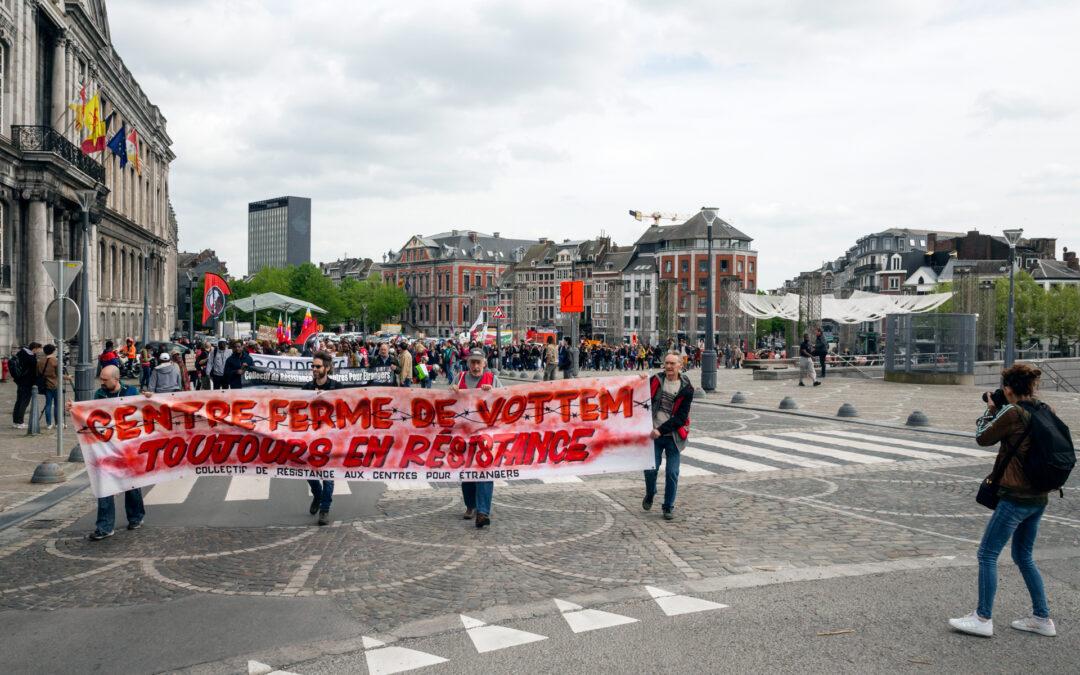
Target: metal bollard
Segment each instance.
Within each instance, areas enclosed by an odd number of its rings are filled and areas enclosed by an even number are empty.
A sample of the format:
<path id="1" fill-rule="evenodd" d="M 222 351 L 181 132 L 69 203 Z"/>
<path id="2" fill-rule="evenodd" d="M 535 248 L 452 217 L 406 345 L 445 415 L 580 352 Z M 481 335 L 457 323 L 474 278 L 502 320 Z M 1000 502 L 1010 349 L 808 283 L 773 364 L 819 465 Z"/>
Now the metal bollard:
<path id="1" fill-rule="evenodd" d="M 38 399 L 38 389 L 36 385 L 31 386 L 31 397 L 27 412 L 28 420 L 26 436 L 40 434 L 40 420 L 39 418 L 42 413 Z"/>

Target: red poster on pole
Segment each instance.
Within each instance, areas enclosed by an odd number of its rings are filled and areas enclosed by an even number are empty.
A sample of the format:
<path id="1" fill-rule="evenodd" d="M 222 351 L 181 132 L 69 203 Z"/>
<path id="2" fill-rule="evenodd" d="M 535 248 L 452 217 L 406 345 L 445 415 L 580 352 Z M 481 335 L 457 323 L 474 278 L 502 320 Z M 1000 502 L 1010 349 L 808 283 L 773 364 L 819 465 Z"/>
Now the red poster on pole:
<path id="1" fill-rule="evenodd" d="M 560 312 L 565 313 L 580 313 L 584 312 L 584 281 L 562 281 L 560 288 Z"/>

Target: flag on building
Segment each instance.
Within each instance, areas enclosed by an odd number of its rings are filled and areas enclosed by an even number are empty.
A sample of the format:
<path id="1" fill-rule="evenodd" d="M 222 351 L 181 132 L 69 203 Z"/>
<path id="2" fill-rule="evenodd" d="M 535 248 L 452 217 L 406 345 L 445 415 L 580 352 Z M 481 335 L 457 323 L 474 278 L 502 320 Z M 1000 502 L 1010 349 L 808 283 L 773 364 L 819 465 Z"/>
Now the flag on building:
<path id="1" fill-rule="evenodd" d="M 120 158 L 120 165 L 121 169 L 125 168 L 128 161 L 127 147 L 126 124 L 122 124 L 120 129 L 108 142 L 106 146 L 114 155 Z"/>
<path id="2" fill-rule="evenodd" d="M 224 313 L 226 296 L 230 295 L 231 291 L 226 281 L 217 274 L 206 272 L 204 279 L 204 290 L 202 324 L 207 325 L 210 319 L 215 319 Z"/>
<path id="3" fill-rule="evenodd" d="M 127 161 L 132 163 L 135 167 L 137 173 L 141 176 L 140 141 L 137 129 L 133 128 L 127 136 L 126 147 Z"/>
<path id="4" fill-rule="evenodd" d="M 79 89 L 77 98 L 70 103 L 68 107 L 74 112 L 74 125 L 77 130 L 82 131 L 83 127 L 84 111 L 87 101 L 87 92 L 85 83 L 81 83 Z"/>
<path id="5" fill-rule="evenodd" d="M 87 102 L 83 108 L 82 122 L 86 135 L 81 144 L 82 151 L 87 155 L 104 151 L 106 139 L 106 125 L 102 115 L 100 97 L 96 92 Z"/>

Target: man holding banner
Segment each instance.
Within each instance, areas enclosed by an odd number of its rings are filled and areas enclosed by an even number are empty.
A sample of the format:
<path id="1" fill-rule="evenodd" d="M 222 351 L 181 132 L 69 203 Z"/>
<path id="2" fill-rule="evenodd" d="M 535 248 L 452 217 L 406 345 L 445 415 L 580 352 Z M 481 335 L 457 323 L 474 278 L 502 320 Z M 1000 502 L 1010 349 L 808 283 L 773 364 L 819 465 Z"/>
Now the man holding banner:
<path id="1" fill-rule="evenodd" d="M 333 359 L 326 351 L 318 351 L 313 356 L 311 366 L 312 380 L 301 388 L 305 390 L 323 391 L 341 389 L 342 385 L 328 376 L 332 370 Z M 313 497 L 309 511 L 311 515 L 319 512 L 318 526 L 326 526 L 329 522 L 328 513 L 331 505 L 334 486 L 334 480 L 321 480 L 309 479 L 308 481 Z"/>
<path id="2" fill-rule="evenodd" d="M 455 392 L 468 389 L 479 389 L 486 391 L 503 387 L 498 377 L 486 367 L 486 355 L 482 349 L 477 348 L 470 351 L 467 362 L 467 370 L 460 374 L 457 384 L 450 388 Z M 493 494 L 493 481 L 480 481 L 476 482 L 462 482 L 463 499 L 467 509 L 463 517 L 465 519 L 475 518 L 475 527 L 480 529 L 490 524 L 490 511 Z"/>

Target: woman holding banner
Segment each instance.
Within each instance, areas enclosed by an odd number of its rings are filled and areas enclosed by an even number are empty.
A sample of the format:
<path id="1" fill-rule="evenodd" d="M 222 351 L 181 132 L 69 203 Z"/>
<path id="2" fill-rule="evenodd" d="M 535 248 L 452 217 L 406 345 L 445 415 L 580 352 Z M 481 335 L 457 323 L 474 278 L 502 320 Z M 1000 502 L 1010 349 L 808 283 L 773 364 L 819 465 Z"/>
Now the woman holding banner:
<path id="1" fill-rule="evenodd" d="M 475 348 L 468 353 L 467 370 L 461 373 L 456 384 L 450 390 L 457 393 L 465 389 L 479 389 L 489 391 L 494 388 L 501 388 L 502 384 L 497 376 L 486 367 L 487 359 L 483 349 Z M 490 511 L 493 494 L 493 481 L 480 481 L 478 482 L 462 482 L 463 499 L 467 509 L 463 517 L 466 520 L 474 518 L 477 530 L 490 525 Z"/>

